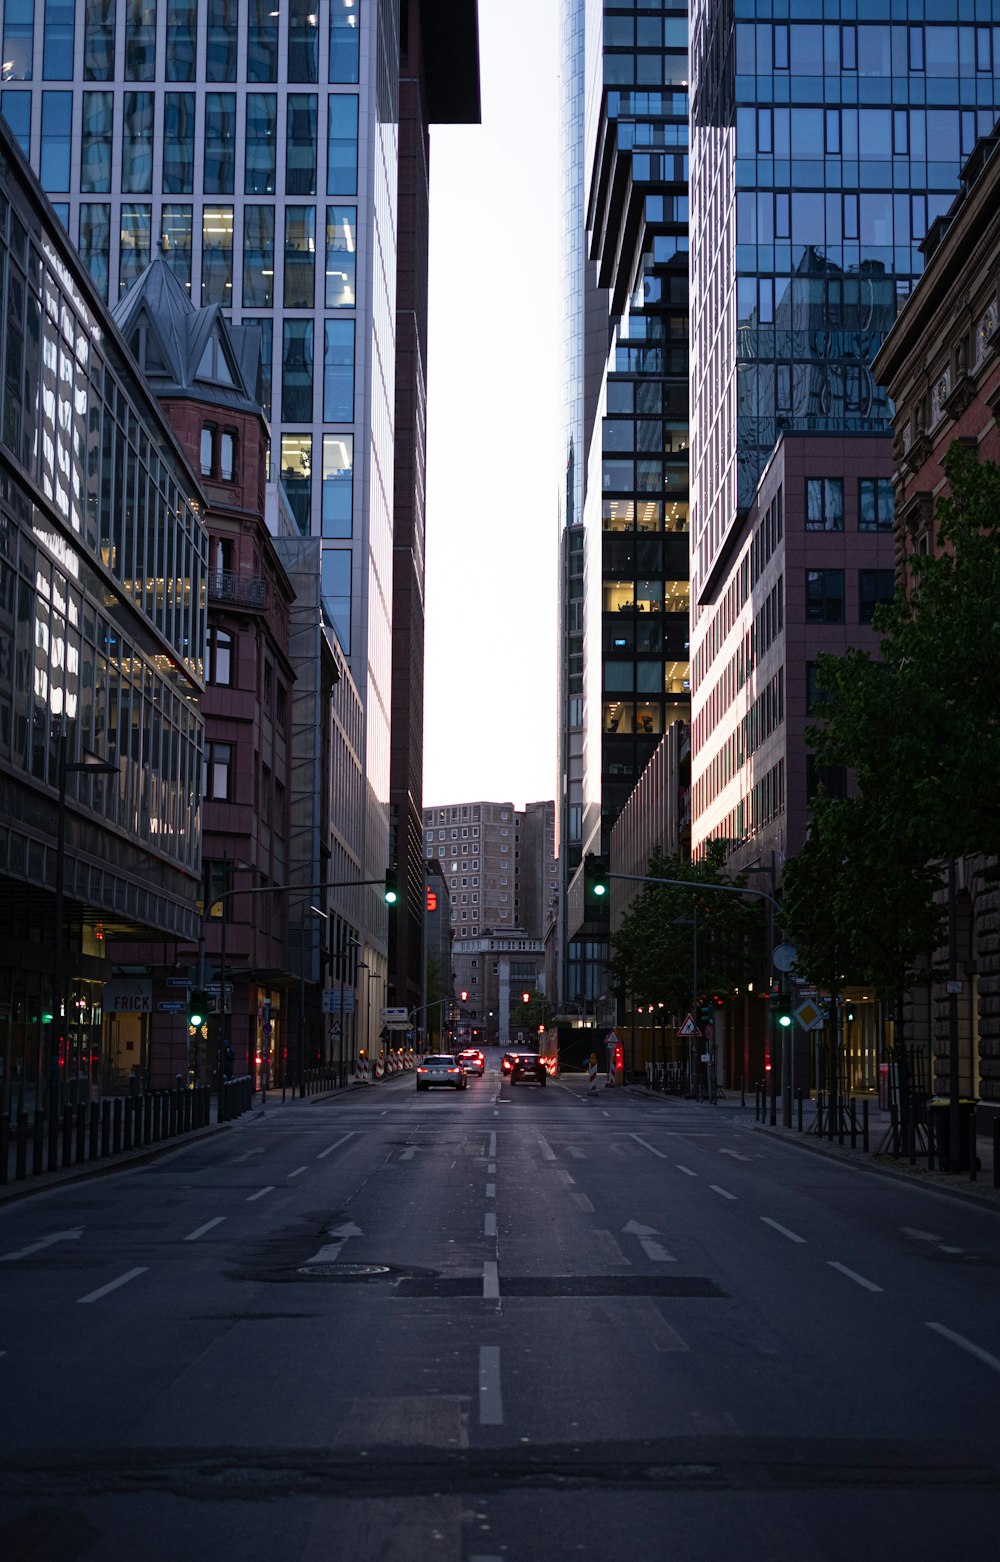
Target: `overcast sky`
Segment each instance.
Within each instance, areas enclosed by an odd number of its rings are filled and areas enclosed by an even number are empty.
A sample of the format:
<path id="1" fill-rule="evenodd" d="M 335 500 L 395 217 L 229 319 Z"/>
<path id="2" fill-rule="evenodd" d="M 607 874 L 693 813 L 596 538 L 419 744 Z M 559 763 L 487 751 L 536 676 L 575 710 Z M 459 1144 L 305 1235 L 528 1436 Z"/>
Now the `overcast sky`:
<path id="1" fill-rule="evenodd" d="M 559 384 L 558 255 L 558 6 L 554 0 L 479 0 L 482 126 L 436 127 L 431 132 L 431 191 L 424 805 L 482 799 L 511 800 L 515 805 L 556 796 L 557 497 Z"/>

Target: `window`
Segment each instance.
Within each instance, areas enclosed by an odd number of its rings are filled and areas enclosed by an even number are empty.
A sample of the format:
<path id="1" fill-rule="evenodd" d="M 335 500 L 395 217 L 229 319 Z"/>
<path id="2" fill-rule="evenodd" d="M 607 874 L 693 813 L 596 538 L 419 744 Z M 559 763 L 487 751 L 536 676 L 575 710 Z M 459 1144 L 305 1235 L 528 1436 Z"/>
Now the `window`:
<path id="1" fill-rule="evenodd" d="M 859 483 L 859 530 L 868 532 L 875 531 L 892 531 L 894 523 L 894 495 L 893 484 L 890 479 L 861 479 Z"/>
<path id="2" fill-rule="evenodd" d="M 222 686 L 231 686 L 232 678 L 233 636 L 226 630 L 210 625 L 208 629 L 206 665 L 206 682 Z"/>
<path id="3" fill-rule="evenodd" d="M 355 281 L 356 275 L 356 247 L 357 227 L 356 208 L 352 206 L 326 206 L 326 245 L 325 304 L 327 308 L 354 308 L 356 303 Z"/>
<path id="4" fill-rule="evenodd" d="M 274 233 L 275 211 L 273 206 L 247 205 L 244 209 L 243 282 L 243 307 L 273 308 L 274 258 Z"/>
<path id="5" fill-rule="evenodd" d="M 110 192 L 113 122 L 113 94 L 109 92 L 85 92 L 83 96 L 80 187 L 83 192 Z"/>
<path id="6" fill-rule="evenodd" d="M 285 308 L 312 308 L 315 288 L 315 207 L 291 205 L 285 208 L 284 303 Z"/>
<path id="7" fill-rule="evenodd" d="M 214 470 L 214 429 L 208 425 L 203 425 L 200 437 L 200 475 L 211 476 Z"/>
<path id="8" fill-rule="evenodd" d="M 195 94 L 186 92 L 167 92 L 164 97 L 163 180 L 164 194 L 190 194 L 193 190 L 195 119 Z"/>
<path id="9" fill-rule="evenodd" d="M 75 16 L 75 0 L 45 0 L 43 44 L 43 79 L 48 80 L 71 80 L 73 76 L 73 47 Z"/>
<path id="10" fill-rule="evenodd" d="M 286 138 L 286 195 L 315 195 L 316 189 L 317 99 L 315 95 L 292 93 L 287 99 Z"/>
<path id="11" fill-rule="evenodd" d="M 7 81 L 32 79 L 32 62 L 34 35 L 34 0 L 5 0 L 3 34 L 3 79 Z"/>
<path id="12" fill-rule="evenodd" d="M 301 533 L 308 536 L 311 530 L 311 494 L 312 438 L 310 434 L 294 433 L 282 433 L 280 445 L 280 479 L 293 515 Z"/>
<path id="13" fill-rule="evenodd" d="M 237 0 L 207 0 L 206 47 L 206 80 L 212 82 L 231 82 L 236 81 L 238 9 Z"/>
<path id="14" fill-rule="evenodd" d="M 842 478 L 807 478 L 806 483 L 806 530 L 842 531 L 844 519 L 844 494 Z"/>
<path id="15" fill-rule="evenodd" d="M 247 81 L 252 82 L 275 82 L 277 78 L 278 34 L 279 13 L 274 0 L 249 0 L 247 43 Z"/>
<path id="16" fill-rule="evenodd" d="M 358 13 L 360 0 L 331 0 L 330 19 L 329 82 L 334 83 L 357 83 L 359 79 L 359 20 Z"/>
<path id="17" fill-rule="evenodd" d="M 149 265 L 150 253 L 151 208 L 148 203 L 136 204 L 123 203 L 121 212 L 119 278 L 119 293 L 123 294 Z"/>
<path id="18" fill-rule="evenodd" d="M 107 301 L 109 282 L 110 234 L 110 205 L 106 203 L 83 203 L 80 209 L 80 227 L 79 248 L 86 270 L 103 298 Z"/>
<path id="19" fill-rule="evenodd" d="M 204 193 L 209 194 L 234 194 L 235 183 L 236 96 L 231 93 L 207 93 L 206 97 L 204 165 Z"/>
<path id="20" fill-rule="evenodd" d="M 7 90 L 0 93 L 0 111 L 14 137 L 26 158 L 30 158 L 31 122 L 31 90 Z"/>
<path id="21" fill-rule="evenodd" d="M 232 306 L 233 207 L 216 208 L 205 205 L 203 213 L 202 279 L 202 306 L 216 302 L 227 308 Z"/>
<path id="22" fill-rule="evenodd" d="M 154 128 L 154 95 L 147 91 L 125 91 L 123 99 L 122 183 L 123 193 L 149 193 L 152 188 L 153 138 Z"/>
<path id="23" fill-rule="evenodd" d="M 807 570 L 806 575 L 806 623 L 842 624 L 845 620 L 844 570 Z"/>
<path id="24" fill-rule="evenodd" d="M 330 95 L 328 106 L 328 163 L 327 194 L 354 196 L 357 190 L 358 97 L 353 94 Z"/>
<path id="25" fill-rule="evenodd" d="M 161 220 L 161 239 L 166 263 L 178 278 L 189 295 L 191 290 L 192 208 L 190 204 L 163 204 Z"/>
<path id="26" fill-rule="evenodd" d="M 346 539 L 352 537 L 353 493 L 353 435 L 349 434 L 323 435 L 322 537 Z"/>
<path id="27" fill-rule="evenodd" d="M 354 416 L 354 337 L 355 327 L 353 319 L 325 320 L 324 348 L 323 422 L 328 423 L 351 422 Z"/>
<path id="28" fill-rule="evenodd" d="M 860 570 L 858 576 L 859 624 L 872 624 L 876 606 L 890 604 L 894 598 L 894 573 L 892 569 Z"/>
<path id="29" fill-rule="evenodd" d="M 169 45 L 166 51 L 166 80 L 192 82 L 196 79 L 198 23 L 198 0 L 166 0 L 166 29 Z"/>
<path id="30" fill-rule="evenodd" d="M 115 35 L 115 0 L 84 0 L 84 29 L 83 74 L 84 80 L 111 80 L 114 72 Z"/>
<path id="31" fill-rule="evenodd" d="M 235 473 L 235 435 L 229 431 L 222 431 L 220 438 L 219 475 L 223 481 L 232 481 Z"/>
<path id="32" fill-rule="evenodd" d="M 155 76 L 156 17 L 156 0 L 126 0 L 125 17 L 125 79 L 129 81 L 153 81 Z"/>
<path id="33" fill-rule="evenodd" d="M 321 572 L 323 604 L 329 615 L 346 654 L 350 654 L 351 634 L 350 609 L 352 566 L 351 552 L 345 549 L 323 548 Z"/>
<path id="34" fill-rule="evenodd" d="M 70 187 L 70 169 L 72 102 L 72 93 L 59 91 L 42 93 L 40 181 L 46 192 L 68 191 Z"/>
<path id="35" fill-rule="evenodd" d="M 313 412 L 313 345 L 314 323 L 311 319 L 285 319 L 283 328 L 282 384 L 281 409 L 282 421 L 293 423 L 311 423 Z"/>
<path id="36" fill-rule="evenodd" d="M 207 743 L 205 749 L 204 774 L 204 795 L 206 799 L 217 800 L 229 800 L 231 796 L 231 780 L 233 764 L 233 745 L 222 743 Z"/>
<path id="37" fill-rule="evenodd" d="M 244 164 L 244 191 L 248 194 L 273 194 L 275 189 L 277 128 L 276 121 L 276 95 L 272 93 L 248 93 L 246 100 L 246 130 Z"/>
<path id="38" fill-rule="evenodd" d="M 314 0 L 289 0 L 287 78 L 289 82 L 315 83 L 318 79 L 318 6 Z"/>

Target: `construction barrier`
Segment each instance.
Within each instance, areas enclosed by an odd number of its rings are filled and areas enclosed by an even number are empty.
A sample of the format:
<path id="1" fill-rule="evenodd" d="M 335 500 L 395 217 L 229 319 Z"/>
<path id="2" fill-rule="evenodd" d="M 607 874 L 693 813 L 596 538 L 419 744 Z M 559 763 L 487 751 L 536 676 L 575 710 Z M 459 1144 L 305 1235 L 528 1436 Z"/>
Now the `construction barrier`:
<path id="1" fill-rule="evenodd" d="M 368 1083 L 368 1060 L 366 1051 L 362 1050 L 359 1054 L 356 1064 L 355 1076 L 358 1081 Z"/>

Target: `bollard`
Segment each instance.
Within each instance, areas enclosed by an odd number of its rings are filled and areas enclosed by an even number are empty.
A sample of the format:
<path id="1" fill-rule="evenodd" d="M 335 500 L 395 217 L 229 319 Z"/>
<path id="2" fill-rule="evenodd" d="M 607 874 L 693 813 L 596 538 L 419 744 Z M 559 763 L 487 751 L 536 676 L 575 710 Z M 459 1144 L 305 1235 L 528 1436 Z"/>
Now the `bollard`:
<path id="1" fill-rule="evenodd" d="M 123 1149 L 127 1152 L 132 1149 L 133 1136 L 134 1099 L 131 1089 L 133 1081 L 129 1081 L 130 1093 L 125 1097 L 124 1106 Z"/>
<path id="2" fill-rule="evenodd" d="M 8 1184 L 9 1164 L 10 1114 L 2 1114 L 0 1118 L 0 1186 Z"/>
<path id="3" fill-rule="evenodd" d="M 45 1123 L 44 1114 L 41 1109 L 37 1109 L 34 1115 L 32 1157 L 32 1175 L 36 1176 L 41 1175 L 43 1167 L 44 1123 Z"/>
<path id="4" fill-rule="evenodd" d="M 178 1093 L 176 1089 L 168 1092 L 168 1135 L 172 1137 L 178 1134 L 178 1122 L 179 1108 Z"/>
<path id="5" fill-rule="evenodd" d="M 850 1139 L 852 1151 L 856 1151 L 857 1145 L 856 1101 L 852 1098 L 849 1104 L 850 1114 Z"/>
<path id="6" fill-rule="evenodd" d="M 27 1164 L 28 1118 L 26 1113 L 22 1112 L 17 1115 L 16 1130 L 16 1145 L 15 1180 L 20 1181 L 25 1180 L 27 1173 Z"/>
<path id="7" fill-rule="evenodd" d="M 90 1103 L 89 1116 L 89 1132 L 88 1159 L 92 1161 L 97 1159 L 98 1153 L 98 1133 L 100 1113 L 100 1107 L 98 1102 L 95 1100 Z"/>
<path id="8" fill-rule="evenodd" d="M 64 1106 L 62 1129 L 62 1164 L 64 1168 L 72 1165 L 73 1113 L 72 1107 L 68 1103 Z"/>
<path id="9" fill-rule="evenodd" d="M 57 1100 L 50 1097 L 50 1108 L 48 1116 L 48 1161 L 47 1168 L 49 1172 L 54 1172 L 58 1167 L 59 1130 L 60 1124 Z M 56 1097 L 56 1092 L 52 1092 L 52 1097 Z"/>
<path id="10" fill-rule="evenodd" d="M 869 1133 L 869 1102 L 867 1098 L 862 1102 L 862 1148 L 864 1153 L 868 1153 L 870 1148 Z"/>
<path id="11" fill-rule="evenodd" d="M 85 1102 L 79 1102 L 77 1108 L 76 1135 L 76 1164 L 82 1163 L 85 1158 L 87 1123 L 87 1110 Z"/>
<path id="12" fill-rule="evenodd" d="M 153 1141 L 154 1107 L 153 1092 L 147 1091 L 144 1097 L 143 1116 L 143 1142 L 148 1145 Z"/>
<path id="13" fill-rule="evenodd" d="M 115 1097 L 113 1104 L 113 1136 L 112 1141 L 114 1155 L 120 1154 L 122 1147 L 122 1125 L 123 1113 L 122 1108 L 123 1104 L 121 1097 Z"/>
<path id="14" fill-rule="evenodd" d="M 110 1154 L 111 1136 L 111 1101 L 106 1099 L 101 1102 L 101 1144 L 100 1153 L 102 1157 L 106 1157 Z"/>

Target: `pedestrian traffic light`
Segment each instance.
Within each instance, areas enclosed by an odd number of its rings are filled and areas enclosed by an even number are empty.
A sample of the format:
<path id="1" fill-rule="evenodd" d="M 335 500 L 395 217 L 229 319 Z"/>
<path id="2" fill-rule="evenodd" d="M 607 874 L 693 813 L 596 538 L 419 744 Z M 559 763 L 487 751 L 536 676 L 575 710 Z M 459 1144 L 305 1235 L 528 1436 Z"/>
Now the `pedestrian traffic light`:
<path id="1" fill-rule="evenodd" d="M 192 989 L 189 996 L 188 1013 L 189 1026 L 198 1031 L 205 1024 L 210 1007 L 209 994 L 201 989 Z"/>
<path id="2" fill-rule="evenodd" d="M 397 876 L 395 868 L 386 869 L 385 876 L 384 899 L 387 906 L 395 906 L 398 901 Z"/>
<path id="3" fill-rule="evenodd" d="M 608 894 L 608 872 L 607 863 L 604 857 L 594 853 L 587 853 L 584 859 L 584 879 L 585 901 L 592 906 L 600 906 Z"/>

